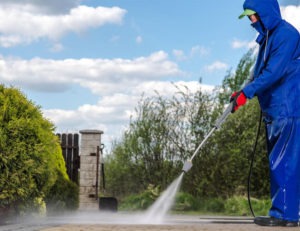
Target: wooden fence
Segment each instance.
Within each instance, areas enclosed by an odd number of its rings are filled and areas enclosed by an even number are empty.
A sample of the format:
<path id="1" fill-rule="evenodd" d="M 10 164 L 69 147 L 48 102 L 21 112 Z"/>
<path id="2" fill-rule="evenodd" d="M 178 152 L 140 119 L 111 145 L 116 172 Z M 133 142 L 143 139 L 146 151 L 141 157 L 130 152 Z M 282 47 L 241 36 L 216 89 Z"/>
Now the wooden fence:
<path id="1" fill-rule="evenodd" d="M 67 134 L 63 133 L 63 134 L 58 133 L 57 135 L 59 138 L 61 144 L 62 152 L 66 164 L 67 172 L 67 173 L 70 179 L 77 184 L 79 184 L 78 170 L 80 167 L 79 146 L 79 134 L 75 133 L 76 134 Z"/>

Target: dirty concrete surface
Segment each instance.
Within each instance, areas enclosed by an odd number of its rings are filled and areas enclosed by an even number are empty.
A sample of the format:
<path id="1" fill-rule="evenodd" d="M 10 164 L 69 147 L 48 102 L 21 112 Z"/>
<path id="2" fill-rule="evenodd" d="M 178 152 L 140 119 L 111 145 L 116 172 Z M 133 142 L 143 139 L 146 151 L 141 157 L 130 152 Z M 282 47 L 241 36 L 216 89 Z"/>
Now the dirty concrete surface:
<path id="1" fill-rule="evenodd" d="M 72 214 L 55 216 L 50 216 L 45 218 L 33 217 L 27 219 L 15 221 L 14 222 L 0 225 L 0 231 L 186 231 L 184 230 L 199 231 L 258 231 L 271 230 L 277 231 L 285 229 L 281 227 L 264 227 L 258 226 L 253 223 L 253 218 L 249 217 L 235 217 L 213 216 L 183 215 L 170 215 L 164 218 L 162 222 L 156 224 L 152 224 L 151 221 L 145 223 L 139 214 L 131 214 L 109 213 L 105 214 L 101 213 L 76 213 Z M 293 228 L 288 228 L 288 230 L 300 230 L 300 226 Z"/>

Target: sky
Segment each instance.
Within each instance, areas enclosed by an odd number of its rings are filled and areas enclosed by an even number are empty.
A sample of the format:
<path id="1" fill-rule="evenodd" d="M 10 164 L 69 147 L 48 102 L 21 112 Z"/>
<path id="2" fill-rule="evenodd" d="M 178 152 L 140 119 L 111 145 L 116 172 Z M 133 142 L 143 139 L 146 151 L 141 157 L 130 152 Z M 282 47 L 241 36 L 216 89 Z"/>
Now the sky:
<path id="1" fill-rule="evenodd" d="M 240 59 L 251 47 L 255 47 L 256 31 L 251 27 L 248 19 L 239 20 L 238 17 L 242 12 L 243 1 L 220 0 L 216 2 L 208 0 L 31 0 L 0 0 L 0 83 L 19 88 L 28 98 L 40 107 L 45 117 L 52 121 L 56 128 L 56 132 L 65 133 L 79 132 L 84 129 L 95 129 L 103 131 L 102 142 L 108 148 L 112 142 L 120 139 L 124 131 L 128 126 L 138 102 L 143 95 L 152 97 L 157 90 L 161 96 L 171 96 L 176 90 L 175 86 L 186 86 L 192 91 L 199 89 L 210 90 L 221 83 L 228 71 L 234 71 Z M 300 0 L 279 0 L 283 18 L 290 22 L 300 31 Z"/>

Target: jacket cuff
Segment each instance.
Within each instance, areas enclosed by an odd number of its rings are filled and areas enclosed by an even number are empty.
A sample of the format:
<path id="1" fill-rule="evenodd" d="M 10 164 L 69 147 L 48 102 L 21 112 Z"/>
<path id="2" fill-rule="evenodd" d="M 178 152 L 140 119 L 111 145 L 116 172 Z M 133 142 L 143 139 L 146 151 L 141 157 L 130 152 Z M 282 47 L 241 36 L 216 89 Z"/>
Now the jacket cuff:
<path id="1" fill-rule="evenodd" d="M 244 87 L 242 91 L 243 91 L 245 95 L 248 99 L 252 99 L 253 98 L 255 94 L 255 90 L 251 85 L 250 83 L 249 85 L 245 86 L 247 87 Z"/>

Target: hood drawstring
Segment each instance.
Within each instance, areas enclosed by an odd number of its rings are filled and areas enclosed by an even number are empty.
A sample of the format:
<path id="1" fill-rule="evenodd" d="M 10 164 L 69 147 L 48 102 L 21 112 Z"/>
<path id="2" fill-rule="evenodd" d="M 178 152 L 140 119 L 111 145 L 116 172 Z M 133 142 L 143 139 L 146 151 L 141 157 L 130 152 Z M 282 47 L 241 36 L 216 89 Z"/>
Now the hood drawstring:
<path id="1" fill-rule="evenodd" d="M 268 42 L 269 30 L 267 30 L 266 37 L 266 41 L 264 53 L 264 64 L 266 61 L 266 57 Z"/>

